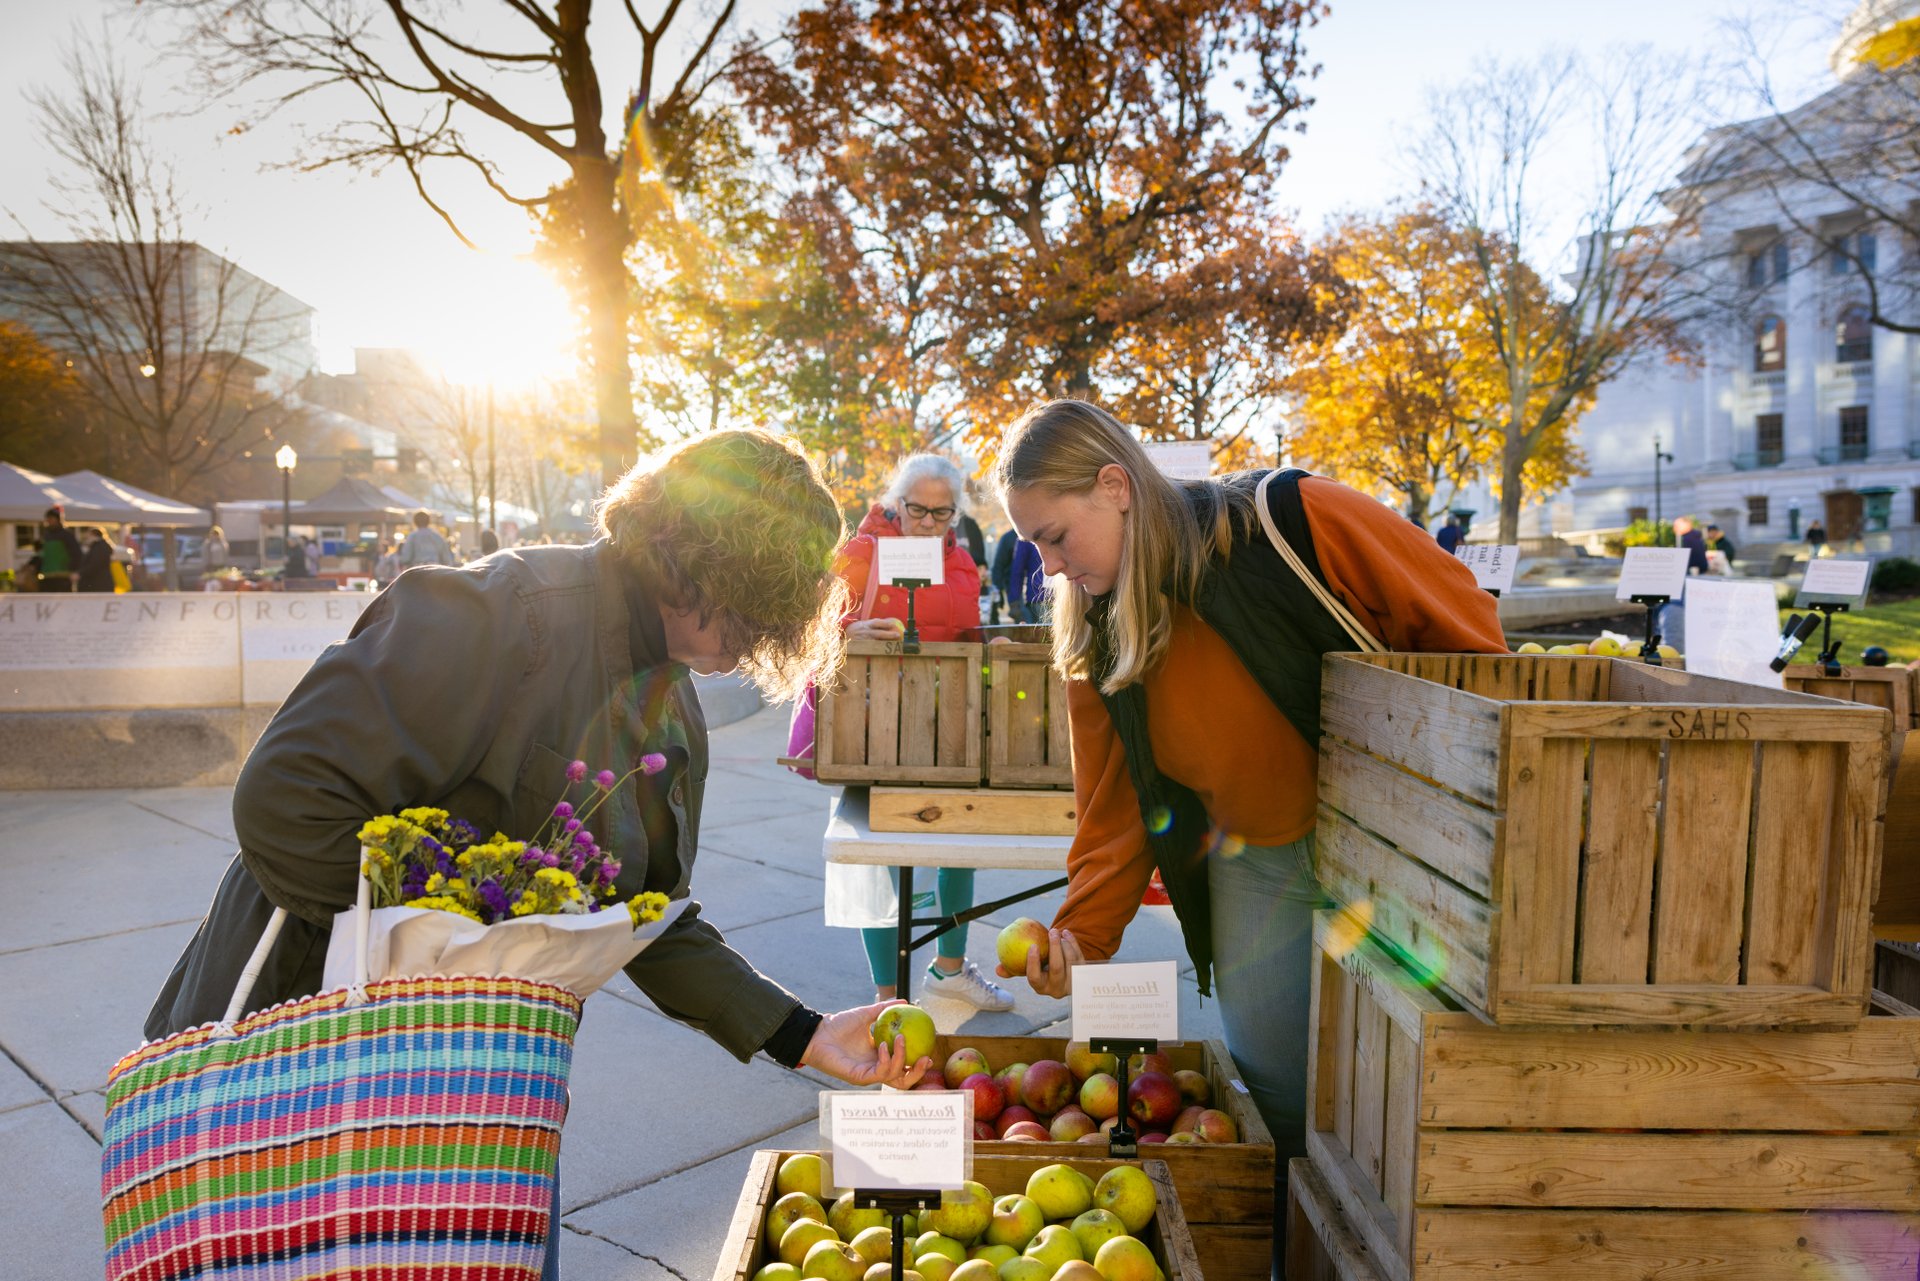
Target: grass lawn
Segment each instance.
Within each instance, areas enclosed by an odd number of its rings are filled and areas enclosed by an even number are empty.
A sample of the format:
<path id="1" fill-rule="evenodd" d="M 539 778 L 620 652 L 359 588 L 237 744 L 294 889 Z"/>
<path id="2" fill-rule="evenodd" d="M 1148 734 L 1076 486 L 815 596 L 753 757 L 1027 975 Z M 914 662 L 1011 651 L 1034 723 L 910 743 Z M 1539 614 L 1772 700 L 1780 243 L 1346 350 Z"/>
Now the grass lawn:
<path id="1" fill-rule="evenodd" d="M 1897 665 L 1920 660 L 1920 597 L 1906 599 L 1871 604 L 1863 610 L 1835 615 L 1833 625 L 1835 634 L 1842 639 L 1840 658 L 1844 664 L 1858 664 L 1862 650 L 1869 645 L 1883 646 Z M 1817 660 L 1820 634 L 1817 630 L 1796 656 L 1796 663 L 1811 663 Z M 1795 611 L 1782 609 L 1781 620 L 1784 627 L 1787 615 Z"/>

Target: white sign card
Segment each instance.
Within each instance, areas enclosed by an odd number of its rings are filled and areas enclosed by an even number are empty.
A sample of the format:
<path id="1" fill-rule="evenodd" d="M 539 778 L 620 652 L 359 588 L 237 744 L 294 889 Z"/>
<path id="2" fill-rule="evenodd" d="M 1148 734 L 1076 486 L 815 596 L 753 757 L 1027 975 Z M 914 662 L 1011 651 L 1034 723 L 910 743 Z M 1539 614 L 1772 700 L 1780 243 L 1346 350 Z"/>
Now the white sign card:
<path id="1" fill-rule="evenodd" d="M 944 583 L 944 540 L 939 538 L 905 536 L 895 537 L 889 536 L 876 539 L 875 570 L 882 584 L 892 585 L 902 580 L 918 580 L 936 586 Z"/>
<path id="2" fill-rule="evenodd" d="M 1796 606 L 1804 606 L 1813 602 L 1858 605 L 1862 603 L 1868 587 L 1872 562 L 1868 560 L 1815 559 L 1809 561 L 1796 599 Z"/>
<path id="3" fill-rule="evenodd" d="M 1474 545 L 1460 544 L 1454 554 L 1471 569 L 1480 589 L 1504 594 L 1511 589 L 1520 557 L 1519 545 Z"/>
<path id="4" fill-rule="evenodd" d="M 1080 965 L 1072 970 L 1072 1039 L 1084 1042 L 1096 1038 L 1153 1040 L 1165 1043 L 1178 1042 L 1178 975 L 1175 961 Z"/>
<path id="5" fill-rule="evenodd" d="M 916 1091 L 821 1093 L 822 1128 L 830 1148 L 830 1171 L 834 1186 L 844 1189 L 899 1190 L 960 1189 L 971 1176 L 972 1094 L 966 1091 Z"/>
<path id="6" fill-rule="evenodd" d="M 1616 600 L 1627 601 L 1636 596 L 1665 596 L 1675 600 L 1682 599 L 1687 586 L 1687 570 L 1691 554 L 1688 548 L 1635 547 L 1626 549 L 1616 595 Z"/>
<path id="7" fill-rule="evenodd" d="M 1689 581 L 1686 599 L 1686 669 L 1690 672 L 1783 689 L 1783 677 L 1769 668 L 1780 642 L 1779 621 L 1774 586 L 1771 580 L 1745 580 L 1708 577 Z"/>
<path id="8" fill-rule="evenodd" d="M 1163 474 L 1173 479 L 1206 479 L 1212 475 L 1211 445 L 1206 441 L 1183 441 L 1145 442 L 1143 446 L 1149 457 Z"/>

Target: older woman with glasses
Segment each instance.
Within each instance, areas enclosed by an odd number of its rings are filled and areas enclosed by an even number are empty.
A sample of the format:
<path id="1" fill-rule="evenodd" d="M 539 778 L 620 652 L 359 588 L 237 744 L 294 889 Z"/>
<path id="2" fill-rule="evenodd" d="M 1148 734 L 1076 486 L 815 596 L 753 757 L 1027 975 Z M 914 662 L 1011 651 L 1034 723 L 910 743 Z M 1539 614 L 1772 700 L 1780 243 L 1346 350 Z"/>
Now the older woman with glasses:
<path id="1" fill-rule="evenodd" d="M 848 586 L 853 607 L 842 624 L 849 639 L 889 641 L 903 637 L 908 610 L 908 590 L 877 581 L 873 573 L 879 539 L 904 536 L 940 538 L 943 549 L 943 583 L 913 591 L 913 612 L 920 640 L 931 642 L 964 640 L 979 627 L 979 568 L 954 531 L 966 500 L 964 478 L 953 461 L 935 454 L 918 454 L 901 461 L 882 496 L 864 518 L 856 535 L 841 549 L 835 567 Z M 939 936 L 922 992 L 957 999 L 984 1010 L 1005 1011 L 1014 1007 L 1009 991 L 987 979 L 965 955 L 965 928 L 955 928 Z M 863 929 L 863 939 L 877 995 L 890 1000 L 895 996 L 894 928 Z M 973 872 L 969 869 L 940 869 L 937 876 L 937 899 L 942 915 L 966 911 L 973 903 Z"/>

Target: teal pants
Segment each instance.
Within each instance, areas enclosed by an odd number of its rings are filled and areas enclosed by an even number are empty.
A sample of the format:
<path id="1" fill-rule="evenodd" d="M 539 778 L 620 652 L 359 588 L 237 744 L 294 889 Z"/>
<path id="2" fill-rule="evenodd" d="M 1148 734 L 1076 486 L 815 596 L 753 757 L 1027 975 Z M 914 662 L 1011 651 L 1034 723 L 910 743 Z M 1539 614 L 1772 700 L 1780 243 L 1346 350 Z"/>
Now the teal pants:
<path id="1" fill-rule="evenodd" d="M 974 873 L 972 869 L 938 869 L 936 881 L 937 897 L 916 891 L 916 902 L 907 910 L 916 913 L 936 905 L 940 915 L 953 915 L 968 910 L 973 905 Z M 893 926 L 862 929 L 862 937 L 875 987 L 890 986 L 895 982 L 897 931 Z M 965 956 L 966 934 L 965 928 L 955 928 L 942 933 L 936 940 L 936 954 L 951 961 Z M 890 869 L 898 891 L 898 869 Z"/>

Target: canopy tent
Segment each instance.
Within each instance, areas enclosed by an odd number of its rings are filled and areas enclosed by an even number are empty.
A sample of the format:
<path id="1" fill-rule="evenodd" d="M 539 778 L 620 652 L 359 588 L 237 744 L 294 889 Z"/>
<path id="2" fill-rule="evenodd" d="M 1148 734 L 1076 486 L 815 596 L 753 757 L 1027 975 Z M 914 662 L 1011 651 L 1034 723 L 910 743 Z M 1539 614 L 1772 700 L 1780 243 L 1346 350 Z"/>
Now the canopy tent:
<path id="1" fill-rule="evenodd" d="M 343 477 L 319 496 L 293 506 L 292 517 L 296 523 L 311 525 L 356 523 L 387 525 L 409 522 L 416 508 L 402 505 L 372 483 L 357 477 Z"/>
<path id="2" fill-rule="evenodd" d="M 39 523 L 48 508 L 56 505 L 67 506 L 73 501 L 60 484 L 47 475 L 6 463 L 0 463 L 0 522 L 16 523 Z"/>
<path id="3" fill-rule="evenodd" d="M 83 470 L 58 476 L 54 484 L 67 495 L 66 518 L 69 524 L 118 524 L 157 528 L 190 528 L 207 526 L 213 518 L 208 510 L 158 495 L 89 470 Z"/>

